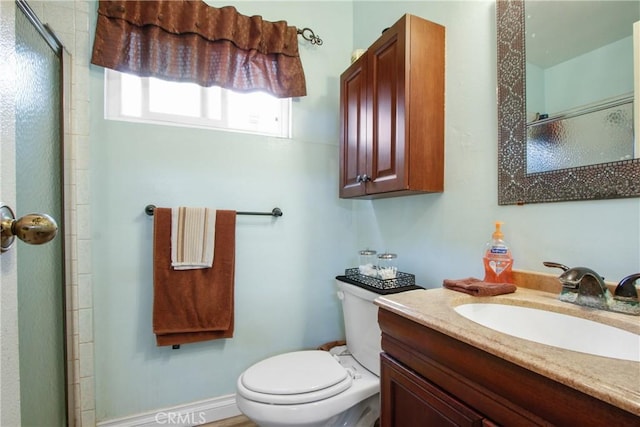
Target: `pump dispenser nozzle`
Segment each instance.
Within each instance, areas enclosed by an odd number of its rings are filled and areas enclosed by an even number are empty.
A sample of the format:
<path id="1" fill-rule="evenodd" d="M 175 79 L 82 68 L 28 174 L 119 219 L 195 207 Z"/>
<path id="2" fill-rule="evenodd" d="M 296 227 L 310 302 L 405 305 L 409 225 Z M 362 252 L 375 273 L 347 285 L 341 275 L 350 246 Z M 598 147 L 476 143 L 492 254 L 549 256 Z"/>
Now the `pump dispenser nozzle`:
<path id="1" fill-rule="evenodd" d="M 501 230 L 501 226 L 503 225 L 503 222 L 499 221 L 496 221 L 495 224 L 495 230 L 493 234 L 492 233 L 492 238 L 498 240 L 503 240 L 504 235 Z"/>

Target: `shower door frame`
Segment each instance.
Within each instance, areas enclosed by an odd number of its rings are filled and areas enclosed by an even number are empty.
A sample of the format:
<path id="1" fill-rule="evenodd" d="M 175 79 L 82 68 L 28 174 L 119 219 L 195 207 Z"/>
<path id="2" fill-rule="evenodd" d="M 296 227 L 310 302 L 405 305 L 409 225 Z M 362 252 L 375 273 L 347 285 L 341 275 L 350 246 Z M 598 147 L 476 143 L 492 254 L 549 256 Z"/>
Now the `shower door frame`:
<path id="1" fill-rule="evenodd" d="M 0 197 L 5 204 L 15 206 L 17 190 L 15 176 L 15 146 L 16 142 L 15 91 L 17 72 L 15 57 L 16 25 L 14 21 L 19 8 L 54 51 L 60 62 L 60 139 L 61 180 L 59 184 L 62 201 L 62 218 L 59 218 L 62 233 L 57 237 L 62 239 L 63 300 L 63 337 L 66 419 L 68 426 L 81 425 L 76 406 L 74 390 L 78 387 L 79 378 L 76 378 L 74 367 L 78 362 L 74 349 L 74 337 L 73 314 L 77 309 L 74 305 L 71 292 L 73 279 L 72 256 L 74 244 L 70 211 L 74 210 L 73 202 L 65 190 L 73 180 L 72 162 L 66 160 L 72 158 L 71 139 L 71 56 L 49 26 L 43 24 L 25 0 L 0 1 L 0 44 L 0 51 L 10 50 L 2 69 L 5 75 L 0 83 L 4 99 L 0 106 L 0 114 L 7 117 L 0 122 L 0 140 L 3 148 L 0 154 L 0 173 L 2 184 Z M 1 306 L 3 329 L 2 334 L 2 398 L 0 402 L 0 421 L 20 422 L 20 377 L 18 361 L 17 276 L 17 251 L 13 250 L 0 257 L 2 297 Z"/>

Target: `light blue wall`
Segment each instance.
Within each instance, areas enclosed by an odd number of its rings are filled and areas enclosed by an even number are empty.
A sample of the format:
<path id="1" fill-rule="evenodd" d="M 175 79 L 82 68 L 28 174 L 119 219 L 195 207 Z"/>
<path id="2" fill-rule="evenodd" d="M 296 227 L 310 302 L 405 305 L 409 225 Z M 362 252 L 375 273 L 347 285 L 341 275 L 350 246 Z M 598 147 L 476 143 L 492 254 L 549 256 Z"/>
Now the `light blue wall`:
<path id="1" fill-rule="evenodd" d="M 526 67 L 527 88 L 526 89 L 528 113 L 546 113 L 551 115 L 612 97 L 633 93 L 633 42 L 632 37 L 628 37 L 554 66 L 544 69 L 527 62 Z"/>
<path id="2" fill-rule="evenodd" d="M 314 347 L 343 337 L 340 307 L 334 291 L 334 277 L 353 261 L 356 250 L 352 202 L 338 200 L 338 131 L 339 75 L 349 64 L 352 42 L 352 8 L 350 3 L 303 2 L 239 2 L 238 9 L 243 14 L 258 14 L 269 20 L 286 20 L 292 25 L 310 27 L 325 41 L 321 47 L 300 43 L 309 96 L 293 101 L 293 140 L 287 140 L 179 127 L 155 126 L 103 120 L 103 68 L 91 68 L 91 150 L 96 398 L 96 419 L 100 421 L 233 393 L 237 376 L 253 362 L 281 352 Z M 233 339 L 185 345 L 179 350 L 156 347 L 151 325 L 152 293 L 152 219 L 142 211 L 149 202 L 161 206 L 209 206 L 246 211 L 270 211 L 275 205 L 283 209 L 284 216 L 277 220 L 265 217 L 238 217 L 236 233 L 235 334 Z"/>
<path id="3" fill-rule="evenodd" d="M 294 102 L 294 140 L 284 141 L 239 134 L 102 121 L 102 69 L 91 69 L 92 120 L 91 131 L 96 383 L 96 419 L 103 420 L 232 393 L 237 375 L 252 362 L 279 352 L 316 345 L 342 336 L 341 315 L 333 290 L 333 277 L 357 261 L 355 251 L 366 246 L 398 252 L 401 270 L 415 273 L 419 283 L 429 287 L 440 287 L 443 279 L 482 274 L 481 252 L 496 219 L 505 221 L 505 233 L 513 248 L 517 268 L 543 271 L 542 260 L 554 260 L 569 265 L 587 265 L 614 281 L 640 269 L 640 199 L 497 207 L 497 146 L 495 14 L 494 1 L 439 2 L 237 2 L 243 14 L 263 14 L 266 19 L 287 19 L 292 25 L 312 27 L 325 41 L 321 47 L 302 46 L 302 58 L 308 80 L 309 96 Z M 338 76 L 348 65 L 352 47 L 366 47 L 407 11 L 447 26 L 445 193 L 371 201 L 340 201 L 337 196 L 338 160 Z M 276 221 L 243 218 L 238 220 L 236 270 L 236 336 L 231 340 L 188 345 L 177 351 L 155 347 L 151 326 L 151 220 L 142 213 L 147 202 L 162 205 L 212 205 L 241 210 L 284 208 L 284 217 Z"/>
<path id="4" fill-rule="evenodd" d="M 630 36 L 608 45 L 544 70 L 544 82 L 543 89 L 545 93 L 546 109 L 539 111 L 553 114 L 613 97 L 633 93 L 633 40 Z"/>
<path id="5" fill-rule="evenodd" d="M 536 113 L 545 113 L 549 111 L 547 108 L 545 100 L 545 95 L 544 70 L 541 68 L 531 63 L 527 62 L 526 65 L 526 101 L 527 121 L 532 121 Z"/>
<path id="6" fill-rule="evenodd" d="M 441 194 L 358 202 L 354 204 L 355 215 L 358 219 L 357 245 L 398 252 L 401 270 L 416 274 L 417 281 L 428 287 L 440 287 L 444 278 L 483 277 L 481 255 L 484 243 L 490 238 L 495 220 L 505 221 L 504 232 L 515 256 L 515 268 L 538 271 L 551 272 L 541 265 L 544 260 L 554 260 L 570 266 L 583 265 L 593 268 L 609 280 L 616 281 L 628 274 L 640 271 L 640 199 L 631 199 L 553 203 L 519 206 L 497 206 L 497 184 L 496 38 L 495 7 L 494 1 L 364 2 L 356 1 L 354 5 L 354 46 L 369 46 L 382 30 L 404 13 L 412 13 L 446 26 L 446 60 L 445 191 Z"/>

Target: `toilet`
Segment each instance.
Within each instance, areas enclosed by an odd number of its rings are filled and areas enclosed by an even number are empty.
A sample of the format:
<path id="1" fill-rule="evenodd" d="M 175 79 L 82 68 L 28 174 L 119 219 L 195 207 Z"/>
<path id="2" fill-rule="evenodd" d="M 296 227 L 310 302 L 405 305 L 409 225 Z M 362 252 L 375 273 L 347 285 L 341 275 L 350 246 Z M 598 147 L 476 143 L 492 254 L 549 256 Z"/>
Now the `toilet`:
<path id="1" fill-rule="evenodd" d="M 333 349 L 329 352 L 320 350 L 306 350 L 287 353 L 271 357 L 254 364 L 241 374 L 237 381 L 236 403 L 241 412 L 261 427 L 314 427 L 319 426 L 372 427 L 379 416 L 380 366 L 379 361 L 381 333 L 377 321 L 377 308 L 372 301 L 379 295 L 355 285 L 336 280 L 339 298 L 343 307 L 347 347 Z"/>

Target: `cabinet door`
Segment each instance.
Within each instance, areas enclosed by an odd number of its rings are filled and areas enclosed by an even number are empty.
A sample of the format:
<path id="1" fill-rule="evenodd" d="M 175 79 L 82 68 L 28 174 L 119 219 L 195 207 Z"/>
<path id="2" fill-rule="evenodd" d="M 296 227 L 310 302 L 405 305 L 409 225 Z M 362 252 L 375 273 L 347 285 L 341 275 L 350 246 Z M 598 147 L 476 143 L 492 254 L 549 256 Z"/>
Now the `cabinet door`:
<path id="1" fill-rule="evenodd" d="M 341 140 L 340 187 L 340 197 L 352 197 L 365 194 L 365 188 L 363 177 L 367 170 L 366 164 L 367 160 L 367 86 L 366 53 L 341 75 L 340 103 L 341 125 L 340 136 Z"/>
<path id="2" fill-rule="evenodd" d="M 371 125 L 370 130 L 371 134 L 369 148 L 368 171 L 367 193 L 380 193 L 408 189 L 408 173 L 405 162 L 405 94 L 406 20 L 402 19 L 392 27 L 385 31 L 381 37 L 369 48 L 368 78 Z"/>
<path id="3" fill-rule="evenodd" d="M 461 426 L 480 426 L 492 424 L 484 424 L 484 417 L 440 389 L 428 381 L 409 370 L 384 353 L 381 356 L 381 427 L 446 426 L 456 427 Z"/>

